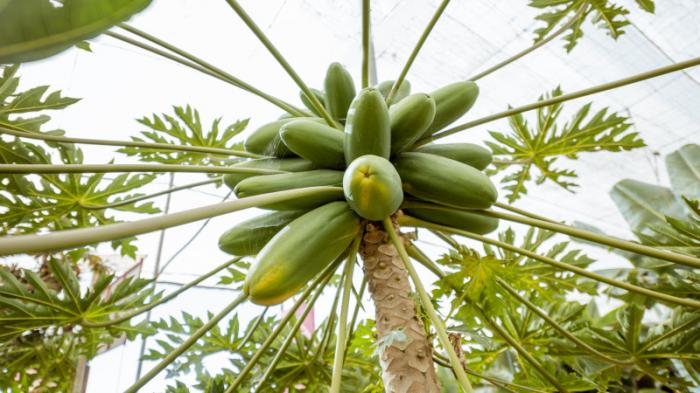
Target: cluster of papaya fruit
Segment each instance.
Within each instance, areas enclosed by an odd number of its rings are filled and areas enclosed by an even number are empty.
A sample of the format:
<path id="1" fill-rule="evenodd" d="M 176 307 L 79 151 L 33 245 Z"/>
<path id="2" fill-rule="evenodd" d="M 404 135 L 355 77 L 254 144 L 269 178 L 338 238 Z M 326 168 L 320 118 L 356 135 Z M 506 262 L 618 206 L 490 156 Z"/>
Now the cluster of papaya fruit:
<path id="1" fill-rule="evenodd" d="M 478 95 L 478 85 L 469 81 L 453 83 L 428 94 L 422 93 L 410 94 L 410 84 L 405 80 L 387 104 L 387 98 L 394 82 L 388 81 L 356 92 L 352 77 L 342 65 L 333 62 L 327 71 L 323 91 L 313 90 L 313 94 L 335 121 L 331 126 L 324 120 L 310 98 L 301 93 L 302 101 L 316 117 L 282 117 L 255 130 L 245 141 L 245 150 L 270 157 L 237 163 L 236 167 L 274 169 L 283 173 L 269 175 L 229 174 L 223 179 L 239 198 L 304 187 L 330 186 L 326 192 L 265 206 L 274 212 L 241 222 L 220 236 L 219 245 L 223 251 L 237 256 L 257 255 L 243 286 L 253 302 L 265 305 L 277 304 L 290 297 L 327 266 L 344 254 L 361 231 L 362 220 L 379 221 L 391 216 L 399 209 L 406 198 L 441 205 L 440 209 L 425 207 L 405 208 L 405 213 L 423 220 L 483 234 L 493 231 L 498 225 L 497 219 L 464 211 L 470 209 L 486 209 L 496 201 L 498 191 L 482 170 L 492 162 L 491 152 L 479 146 L 470 143 L 426 144 L 416 147 L 416 142 L 435 133 L 458 119 L 472 107 Z"/>

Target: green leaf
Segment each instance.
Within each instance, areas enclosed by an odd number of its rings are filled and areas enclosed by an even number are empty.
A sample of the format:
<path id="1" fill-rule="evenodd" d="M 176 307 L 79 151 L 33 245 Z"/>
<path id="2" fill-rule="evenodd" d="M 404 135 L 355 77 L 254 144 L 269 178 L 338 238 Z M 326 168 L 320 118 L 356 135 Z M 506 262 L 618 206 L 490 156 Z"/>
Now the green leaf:
<path id="1" fill-rule="evenodd" d="M 569 33 L 564 36 L 565 43 L 565 49 L 569 52 L 574 48 L 583 35 L 582 26 L 590 16 L 591 23 L 606 31 L 608 35 L 615 39 L 624 33 L 624 28 L 630 24 L 627 18 L 629 10 L 611 0 L 531 0 L 529 6 L 543 10 L 535 19 L 545 24 L 535 30 L 535 42 L 540 41 L 557 27 L 574 17 L 576 21 L 568 29 Z M 653 13 L 655 8 L 653 0 L 635 0 L 638 6 L 644 10 Z M 581 12 L 582 7 L 586 8 Z"/>
<path id="2" fill-rule="evenodd" d="M 693 199 L 700 199 L 700 145 L 694 144 L 687 144 L 666 156 L 666 164 L 673 191 L 678 194 Z"/>
<path id="3" fill-rule="evenodd" d="M 173 106 L 175 116 L 164 114 L 159 115 L 153 114 L 151 118 L 145 116 L 137 121 L 143 125 L 151 129 L 151 131 L 143 131 L 140 137 L 132 137 L 133 141 L 144 142 L 166 143 L 189 146 L 206 147 L 241 150 L 242 142 L 232 142 L 233 138 L 240 134 L 248 124 L 248 120 L 237 121 L 220 130 L 221 118 L 215 119 L 206 131 L 202 125 L 199 112 L 188 105 L 185 107 Z M 125 147 L 118 151 L 129 156 L 134 156 L 143 161 L 171 164 L 216 165 L 229 165 L 237 160 L 202 153 L 177 152 L 143 148 Z"/>
<path id="4" fill-rule="evenodd" d="M 683 207 L 678 201 L 670 189 L 630 179 L 625 179 L 620 181 L 611 189 L 610 194 L 618 209 L 629 225 L 632 231 L 644 234 L 654 234 L 650 226 L 666 224 L 665 216 L 682 218 L 685 212 Z"/>
<path id="5" fill-rule="evenodd" d="M 83 40 L 94 37 L 118 23 L 127 19 L 150 4 L 151 0 L 64 0 L 60 1 L 36 0 L 11 0 L 0 9 L 0 63 L 14 63 L 38 60 L 58 53 Z"/>
<path id="6" fill-rule="evenodd" d="M 591 115 L 591 102 L 579 109 L 568 123 L 558 124 L 559 117 L 563 109 L 561 104 L 552 105 L 538 109 L 534 128 L 530 126 L 521 113 L 510 117 L 511 133 L 493 131 L 489 132 L 495 142 L 486 141 L 496 157 L 505 156 L 509 161 L 495 163 L 496 168 L 495 172 L 506 172 L 501 182 L 505 184 L 504 189 L 508 191 L 507 198 L 511 203 L 527 192 L 526 183 L 532 179 L 532 172 L 536 169 L 540 172 L 536 180 L 537 185 L 549 180 L 570 191 L 577 186 L 573 181 L 578 175 L 571 169 L 554 167 L 560 158 L 577 159 L 579 154 L 604 151 L 615 152 L 643 147 L 644 143 L 635 132 L 629 132 L 630 125 L 628 118 L 615 113 L 608 114 L 607 107 Z M 561 89 L 557 88 L 550 93 L 540 97 L 541 100 L 562 95 Z"/>

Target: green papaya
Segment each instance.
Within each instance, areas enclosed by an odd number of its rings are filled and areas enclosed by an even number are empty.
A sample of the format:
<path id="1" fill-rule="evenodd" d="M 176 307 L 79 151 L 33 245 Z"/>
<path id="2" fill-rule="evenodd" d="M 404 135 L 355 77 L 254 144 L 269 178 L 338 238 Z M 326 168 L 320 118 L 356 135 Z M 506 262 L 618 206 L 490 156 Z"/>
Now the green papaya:
<path id="1" fill-rule="evenodd" d="M 485 209 L 491 206 L 497 199 L 497 192 L 496 188 L 487 176 L 475 168 L 457 161 L 443 157 L 425 153 L 407 152 L 399 155 L 394 162 L 396 168 L 402 180 L 404 191 L 412 196 L 435 203 L 459 208 L 474 209 Z"/>
<path id="2" fill-rule="evenodd" d="M 218 244 L 221 250 L 232 255 L 243 256 L 256 255 L 273 236 L 289 223 L 306 212 L 302 210 L 296 210 L 294 211 L 284 211 L 274 212 L 257 216 L 239 223 L 221 235 Z"/>
<path id="3" fill-rule="evenodd" d="M 294 119 L 292 118 L 284 118 L 266 124 L 253 131 L 244 142 L 244 146 L 245 150 L 252 153 L 281 158 L 294 156 L 293 154 L 284 144 L 279 137 L 279 131 L 282 126 Z"/>
<path id="4" fill-rule="evenodd" d="M 348 116 L 345 126 L 345 139 L 344 143 L 345 161 L 348 166 L 356 158 L 368 154 L 373 154 L 388 159 L 390 155 L 391 141 L 391 122 L 389 116 L 388 109 L 382 96 L 377 89 L 369 88 L 362 90 L 353 101 L 348 112 Z"/>
<path id="5" fill-rule="evenodd" d="M 396 104 L 401 101 L 409 95 L 411 90 L 411 85 L 409 81 L 404 79 L 404 80 L 396 93 L 388 105 L 390 106 Z M 394 80 L 387 80 L 389 81 L 384 81 L 378 84 L 376 87 L 381 93 L 384 98 L 386 99 L 392 87 L 395 82 Z"/>
<path id="6" fill-rule="evenodd" d="M 331 115 L 336 119 L 342 122 L 346 120 L 348 110 L 356 94 L 355 86 L 351 75 L 340 63 L 334 62 L 329 67 L 327 71 L 324 83 L 325 95 L 325 105 Z"/>
<path id="7" fill-rule="evenodd" d="M 280 171 L 292 172 L 309 171 L 317 168 L 312 162 L 311 162 L 301 158 L 266 158 L 262 159 L 258 159 L 241 162 L 233 165 L 234 167 L 264 169 L 281 170 Z M 238 183 L 244 179 L 260 175 L 244 173 L 237 173 L 233 174 L 226 174 L 224 177 L 224 182 L 232 191 Z"/>
<path id="8" fill-rule="evenodd" d="M 253 303 L 264 305 L 273 305 L 281 303 L 292 296 L 342 254 L 360 232 L 360 219 L 350 208 L 346 202 L 340 201 L 326 204 L 311 211 L 294 220 L 272 238 L 260 252 L 247 274 L 244 289 Z"/>
<path id="9" fill-rule="evenodd" d="M 345 172 L 343 180 L 343 188 L 346 200 L 353 210 L 362 217 L 374 221 L 380 221 L 390 216 L 397 211 L 403 200 L 403 193 L 400 177 L 393 165 L 387 160 L 381 157 L 372 155 L 364 155 L 354 160 Z"/>
<path id="10" fill-rule="evenodd" d="M 418 93 L 407 97 L 398 103 L 389 108 L 389 113 L 391 124 L 391 154 L 394 155 L 413 145 L 427 130 L 432 123 L 435 115 L 436 107 L 434 99 L 427 94 L 422 93 Z"/>
<path id="11" fill-rule="evenodd" d="M 471 166 L 479 170 L 485 169 L 492 161 L 492 154 L 490 150 L 475 144 L 467 143 L 449 143 L 447 144 L 429 144 L 421 146 L 413 151 L 418 152 L 432 154 L 452 159 Z"/>
<path id="12" fill-rule="evenodd" d="M 300 91 L 300 97 L 303 104 L 308 109 L 317 116 L 321 116 L 321 114 L 313 105 L 311 101 L 307 95 L 302 91 Z M 311 91 L 321 104 L 325 107 L 325 97 L 322 91 L 312 88 L 311 87 Z"/>
<path id="13" fill-rule="evenodd" d="M 406 215 L 415 217 L 428 222 L 436 224 L 443 225 L 479 234 L 487 234 L 492 232 L 498 228 L 499 222 L 497 218 L 481 215 L 467 211 L 454 209 L 446 207 L 432 208 L 424 207 L 414 208 L 403 208 L 402 210 Z"/>
<path id="14" fill-rule="evenodd" d="M 434 98 L 436 105 L 436 112 L 434 120 L 429 129 L 424 136 L 431 135 L 457 120 L 465 114 L 474 104 L 478 96 L 479 90 L 477 84 L 471 81 L 463 81 L 448 85 L 434 91 L 430 95 Z"/>
<path id="15" fill-rule="evenodd" d="M 284 125 L 280 131 L 280 137 L 285 144 L 292 152 L 322 168 L 345 169 L 344 151 L 343 153 L 344 134 L 337 129 L 317 122 L 303 119 L 299 119 L 291 122 Z"/>
<path id="16" fill-rule="evenodd" d="M 342 186 L 343 172 L 339 171 L 321 169 L 301 172 L 251 177 L 243 180 L 234 189 L 235 195 L 240 198 L 280 191 L 301 188 L 319 186 Z M 339 200 L 343 200 L 343 193 L 341 187 L 337 190 L 320 193 L 312 197 L 305 197 L 265 206 L 266 209 L 279 210 L 306 210 L 311 209 L 331 201 Z"/>

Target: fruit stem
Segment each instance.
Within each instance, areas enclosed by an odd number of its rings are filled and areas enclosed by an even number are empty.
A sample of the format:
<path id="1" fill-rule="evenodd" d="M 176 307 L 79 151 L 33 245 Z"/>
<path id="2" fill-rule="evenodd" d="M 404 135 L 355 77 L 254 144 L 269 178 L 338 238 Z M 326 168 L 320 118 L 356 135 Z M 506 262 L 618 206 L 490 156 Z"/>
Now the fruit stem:
<path id="1" fill-rule="evenodd" d="M 671 303 L 700 309 L 700 301 L 682 298 L 662 293 L 649 289 L 613 279 L 604 276 L 545 256 L 540 255 L 530 251 L 498 240 L 492 239 L 470 232 L 454 228 L 431 223 L 412 217 L 403 215 L 400 222 L 404 225 L 411 226 L 418 226 L 434 230 L 455 234 L 469 238 L 520 254 L 539 261 L 549 265 L 557 267 L 606 284 L 650 297 L 659 300 Z"/>
<path id="2" fill-rule="evenodd" d="M 122 22 L 119 27 L 133 34 L 156 44 L 190 61 L 184 61 L 184 60 L 150 46 L 113 32 L 108 32 L 105 34 L 164 57 L 199 71 L 214 77 L 255 95 L 273 104 L 288 113 L 298 116 L 311 116 L 310 114 L 278 98 L 268 94 L 234 76 L 192 54 L 172 45 L 165 41 L 138 29 Z"/>
<path id="3" fill-rule="evenodd" d="M 588 3 L 584 2 L 577 12 L 565 23 L 557 30 L 546 37 L 534 43 L 534 44 L 509 58 L 475 75 L 467 79 L 470 81 L 476 81 L 500 69 L 501 68 L 510 64 L 541 47 L 548 43 L 563 33 L 568 29 L 575 25 L 584 14 L 588 7 Z"/>
<path id="4" fill-rule="evenodd" d="M 476 126 L 524 112 L 586 96 L 624 86 L 656 77 L 688 68 L 700 65 L 700 57 L 696 57 L 688 60 L 658 68 L 628 77 L 598 85 L 571 93 L 566 94 L 514 108 L 465 123 L 437 133 L 429 137 L 423 138 L 416 143 L 414 147 L 426 144 L 442 138 Z"/>
<path id="5" fill-rule="evenodd" d="M 340 127 L 316 96 L 286 60 L 264 33 L 240 5 L 236 0 L 226 0 L 229 5 L 240 18 L 256 36 L 260 41 L 294 81 L 310 101 L 318 113 L 322 116 L 329 126 L 339 128 Z"/>
<path id="6" fill-rule="evenodd" d="M 392 87 L 386 98 L 386 103 L 390 104 L 397 93 L 415 59 L 420 51 L 435 25 L 442 15 L 450 0 L 443 0 L 435 12 L 419 38 L 418 42 L 415 45 L 398 77 L 392 86 Z"/>
<path id="7" fill-rule="evenodd" d="M 555 222 L 542 220 L 534 218 L 487 210 L 481 211 L 474 210 L 473 212 L 481 215 L 499 218 L 561 233 L 578 238 L 647 256 L 660 259 L 694 268 L 700 268 L 700 259 L 688 255 L 669 252 L 657 249 L 649 246 L 595 233 Z"/>
<path id="8" fill-rule="evenodd" d="M 456 374 L 459 383 L 465 393 L 473 393 L 472 387 L 467 377 L 452 345 L 449 339 L 442 320 L 438 316 L 434 308 L 430 298 L 410 260 L 405 248 L 394 227 L 391 218 L 386 218 L 383 222 L 385 231 L 389 234 L 392 242 L 396 248 L 412 280 L 421 301 L 421 305 L 425 311 L 434 326 L 441 344 L 447 353 L 454 373 Z"/>
<path id="9" fill-rule="evenodd" d="M 337 187 L 308 187 L 248 197 L 226 202 L 209 205 L 184 211 L 136 221 L 118 223 L 89 228 L 82 228 L 58 231 L 42 235 L 34 234 L 5 236 L 0 239 L 0 256 L 22 253 L 39 253 L 66 249 L 125 238 L 180 225 L 253 207 L 258 207 L 286 201 L 297 198 L 303 198 L 330 191 L 335 191 Z"/>
<path id="10" fill-rule="evenodd" d="M 222 264 L 205 274 L 200 276 L 174 291 L 168 295 L 160 299 L 130 312 L 117 318 L 101 322 L 94 322 L 86 321 L 85 323 L 81 323 L 82 326 L 90 328 L 102 328 L 119 324 L 129 320 L 160 305 L 168 302 L 187 290 L 206 280 L 225 268 L 239 261 L 241 258 L 237 257 Z"/>
<path id="11" fill-rule="evenodd" d="M 128 141 L 97 139 L 80 138 L 51 135 L 41 133 L 37 133 L 19 129 L 12 129 L 0 126 L 0 134 L 7 134 L 22 138 L 40 140 L 51 142 L 84 144 L 108 146 L 129 147 L 135 147 L 158 150 L 165 150 L 201 153 L 224 156 L 233 156 L 249 158 L 264 158 L 265 156 L 243 151 L 221 148 L 216 148 L 201 146 L 188 146 L 165 143 L 153 143 L 133 141 Z"/>
<path id="12" fill-rule="evenodd" d="M 76 173 L 88 173 L 139 172 L 162 173 L 189 172 L 187 173 L 224 173 L 264 175 L 286 173 L 283 171 L 258 168 L 228 167 L 221 167 L 202 165 L 158 164 L 64 164 L 60 165 L 54 164 L 0 164 L 0 174 L 53 174 Z"/>
<path id="13" fill-rule="evenodd" d="M 187 184 L 167 189 L 154 193 L 117 201 L 113 203 L 101 205 L 86 205 L 79 202 L 81 207 L 88 210 L 99 210 L 112 208 L 116 208 L 156 197 L 163 195 L 204 185 L 220 182 L 223 177 L 218 177 L 216 178 Z"/>
<path id="14" fill-rule="evenodd" d="M 234 393 L 244 379 L 257 363 L 262 356 L 294 316 L 299 307 L 304 303 L 314 289 L 323 281 L 327 283 L 335 270 L 343 260 L 340 258 L 324 269 L 304 291 L 275 328 L 268 336 L 238 375 L 231 385 L 227 389 L 225 393 Z M 308 310 L 314 305 L 311 303 L 306 306 Z M 323 288 L 319 288 L 321 293 Z M 303 321 L 304 317 L 299 320 Z"/>
<path id="15" fill-rule="evenodd" d="M 362 0 L 362 82 L 362 88 L 367 88 L 369 85 L 369 48 L 370 44 L 369 40 L 370 34 L 370 26 L 371 22 L 370 15 L 370 0 Z"/>
<path id="16" fill-rule="evenodd" d="M 357 255 L 362 238 L 362 233 L 354 241 L 351 247 L 350 251 L 343 274 L 344 277 L 340 316 L 338 322 L 338 328 L 337 333 L 331 384 L 330 393 L 340 393 L 342 372 L 345 355 L 345 348 L 347 337 L 347 321 L 350 299 L 350 295 L 352 291 L 353 281 L 353 272 Z"/>
<path id="17" fill-rule="evenodd" d="M 196 341 L 213 328 L 227 315 L 237 307 L 241 303 L 247 299 L 248 294 L 242 293 L 221 311 L 199 328 L 180 345 L 172 351 L 160 362 L 152 369 L 127 389 L 126 388 L 125 393 L 135 393 L 153 378 L 161 371 L 174 361 L 178 357 L 192 346 Z"/>

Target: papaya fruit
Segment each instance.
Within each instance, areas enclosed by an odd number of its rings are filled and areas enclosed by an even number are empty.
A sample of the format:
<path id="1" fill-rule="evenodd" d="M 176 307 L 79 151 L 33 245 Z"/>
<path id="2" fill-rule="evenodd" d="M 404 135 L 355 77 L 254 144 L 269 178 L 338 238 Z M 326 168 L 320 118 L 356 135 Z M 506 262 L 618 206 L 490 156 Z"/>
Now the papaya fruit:
<path id="1" fill-rule="evenodd" d="M 221 235 L 217 244 L 221 250 L 232 255 L 243 256 L 256 255 L 273 236 L 289 223 L 306 212 L 302 210 L 296 210 L 292 211 L 284 211 L 274 212 L 257 216 L 239 223 Z"/>
<path id="2" fill-rule="evenodd" d="M 321 169 L 301 172 L 250 177 L 241 181 L 234 189 L 235 195 L 240 198 L 286 190 L 309 187 L 320 186 L 338 186 L 338 190 L 331 190 L 309 197 L 300 198 L 265 206 L 266 209 L 279 210 L 308 210 L 329 202 L 343 199 L 342 184 L 343 172 L 339 171 Z"/>
<path id="3" fill-rule="evenodd" d="M 463 81 L 448 85 L 434 91 L 430 95 L 434 98 L 436 105 L 436 112 L 434 120 L 429 129 L 424 136 L 429 136 L 457 120 L 465 114 L 474 104 L 478 96 L 479 90 L 477 84 L 471 81 Z"/>
<path id="4" fill-rule="evenodd" d="M 260 252 L 248 272 L 243 288 L 253 303 L 264 305 L 274 305 L 282 302 L 295 294 L 310 280 L 322 271 L 345 251 L 360 231 L 360 219 L 343 200 L 326 204 L 300 216 L 291 222 L 275 235 Z"/>
<path id="5" fill-rule="evenodd" d="M 351 74 L 339 63 L 335 62 L 329 65 L 324 81 L 325 99 L 325 106 L 331 115 L 336 119 L 342 122 L 346 120 L 348 110 L 356 94 L 355 86 Z"/>
<path id="6" fill-rule="evenodd" d="M 311 112 L 317 116 L 321 116 L 317 109 L 313 106 L 312 102 L 306 94 L 301 90 L 299 94 L 301 100 L 305 107 L 311 111 Z M 311 91 L 321 104 L 325 106 L 325 97 L 322 91 L 312 88 L 311 87 Z"/>
<path id="7" fill-rule="evenodd" d="M 412 208 L 401 209 L 406 215 L 415 217 L 428 222 L 433 223 L 484 235 L 492 232 L 498 228 L 499 222 L 497 218 L 485 216 L 467 211 L 454 209 L 445 207 L 439 207 L 438 209 L 418 207 Z"/>
<path id="8" fill-rule="evenodd" d="M 409 96 L 389 108 L 389 115 L 391 122 L 391 155 L 396 154 L 411 146 L 415 142 L 426 132 L 432 123 L 435 115 L 436 107 L 434 99 L 427 94 L 422 93 L 418 93 Z"/>
<path id="9" fill-rule="evenodd" d="M 280 131 L 280 137 L 285 144 L 292 152 L 322 168 L 345 169 L 345 162 L 343 148 L 344 138 L 344 134 L 337 129 L 317 122 L 303 119 L 299 119 L 288 123 L 283 126 Z"/>
<path id="10" fill-rule="evenodd" d="M 264 155 L 283 158 L 293 156 L 293 153 L 282 142 L 279 136 L 279 131 L 282 126 L 294 119 L 292 118 L 284 118 L 263 125 L 255 130 L 248 136 L 244 142 L 244 149 L 248 152 Z"/>
<path id="11" fill-rule="evenodd" d="M 452 159 L 471 166 L 479 170 L 485 169 L 492 161 L 492 154 L 490 150 L 475 144 L 467 143 L 449 143 L 447 144 L 429 144 L 421 146 L 414 150 L 416 152 L 432 154 Z"/>
<path id="12" fill-rule="evenodd" d="M 345 126 L 345 136 L 344 145 L 345 161 L 348 166 L 355 158 L 368 154 L 373 154 L 388 159 L 390 155 L 391 143 L 391 124 L 387 107 L 383 97 L 377 89 L 368 88 L 362 90 L 351 104 Z"/>
<path id="13" fill-rule="evenodd" d="M 404 79 L 404 80 L 396 93 L 392 99 L 388 104 L 390 106 L 396 104 L 401 101 L 409 95 L 411 90 L 411 85 L 409 81 Z M 394 80 L 387 80 L 389 81 L 384 81 L 378 84 L 376 87 L 381 93 L 384 98 L 386 99 L 392 87 L 395 82 Z"/>
<path id="14" fill-rule="evenodd" d="M 245 161 L 234 164 L 233 167 L 249 168 L 266 169 L 270 169 L 291 172 L 309 171 L 317 168 L 312 162 L 296 157 L 298 158 L 268 158 Z M 232 191 L 239 182 L 249 177 L 260 176 L 255 174 L 237 173 L 233 173 L 224 175 L 224 182 Z"/>
<path id="15" fill-rule="evenodd" d="M 473 167 L 451 159 L 426 153 L 408 152 L 399 155 L 394 161 L 395 166 L 401 178 L 404 191 L 414 197 L 439 204 L 458 208 L 475 209 L 485 209 L 491 206 L 497 199 L 497 192 L 496 188 L 487 176 Z"/>
<path id="16" fill-rule="evenodd" d="M 346 170 L 343 179 L 343 189 L 346 200 L 350 206 L 358 215 L 369 220 L 378 221 L 385 219 L 397 211 L 403 200 L 403 193 L 400 177 L 393 165 L 387 160 L 381 157 L 373 155 L 364 155 L 354 160 Z"/>

